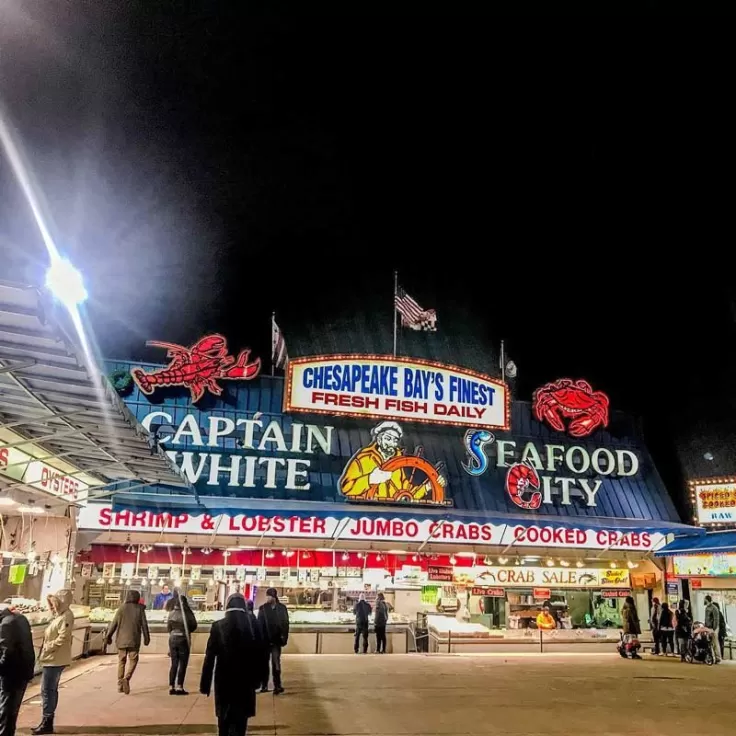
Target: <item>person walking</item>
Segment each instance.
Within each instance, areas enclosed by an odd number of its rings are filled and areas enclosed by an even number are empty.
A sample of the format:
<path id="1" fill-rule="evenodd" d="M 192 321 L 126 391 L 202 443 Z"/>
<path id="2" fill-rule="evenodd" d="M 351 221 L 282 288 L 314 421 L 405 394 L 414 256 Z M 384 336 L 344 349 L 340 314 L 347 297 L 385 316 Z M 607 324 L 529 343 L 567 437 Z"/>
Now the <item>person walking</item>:
<path id="1" fill-rule="evenodd" d="M 168 613 L 167 624 L 167 630 L 169 634 L 169 654 L 171 661 L 169 676 L 169 695 L 186 695 L 190 694 L 184 689 L 184 683 L 191 650 L 191 635 L 197 630 L 197 621 L 186 597 L 175 591 L 173 597 L 167 602 L 166 609 Z"/>
<path id="2" fill-rule="evenodd" d="M 259 608 L 258 621 L 266 643 L 274 686 L 274 694 L 278 695 L 284 692 L 282 681 L 281 654 L 283 648 L 288 644 L 289 630 L 289 616 L 285 605 L 279 602 L 277 589 L 269 588 L 267 592 L 267 602 Z M 265 675 L 262 685 L 261 692 L 268 692 L 269 676 L 267 661 L 265 668 Z"/>
<path id="3" fill-rule="evenodd" d="M 713 604 L 717 610 L 719 619 L 719 627 L 717 635 L 718 642 L 721 658 L 725 658 L 725 641 L 727 634 L 727 627 L 725 618 L 719 604 L 714 601 Z"/>
<path id="4" fill-rule="evenodd" d="M 0 606 L 0 736 L 14 736 L 19 712 L 27 686 L 34 674 L 35 654 L 29 622 L 24 616 L 15 612 L 3 602 Z"/>
<path id="5" fill-rule="evenodd" d="M 256 714 L 256 690 L 261 683 L 260 676 L 266 643 L 262 638 L 254 617 L 249 615 L 244 597 L 240 593 L 229 596 L 226 606 L 225 617 L 213 624 L 207 645 L 200 683 L 200 692 L 204 695 L 210 695 L 214 677 L 215 707 L 218 723 L 218 736 L 245 736 L 248 720 Z"/>
<path id="6" fill-rule="evenodd" d="M 354 646 L 355 655 L 359 653 L 360 638 L 363 637 L 363 654 L 367 654 L 368 648 L 369 622 L 369 618 L 372 612 L 371 606 L 365 599 L 365 594 L 361 592 L 358 603 L 355 606 L 353 611 L 356 619 L 356 628 Z"/>
<path id="7" fill-rule="evenodd" d="M 722 651 L 720 646 L 721 638 L 721 613 L 719 608 L 713 600 L 711 595 L 707 595 L 704 600 L 706 604 L 704 626 L 713 632 L 713 651 L 716 664 L 722 662 Z"/>
<path id="8" fill-rule="evenodd" d="M 138 665 L 142 638 L 146 647 L 150 644 L 150 636 L 145 609 L 139 604 L 140 596 L 138 591 L 130 590 L 127 594 L 125 603 L 118 608 L 107 632 L 106 638 L 108 645 L 112 644 L 114 635 L 118 656 L 117 678 L 118 682 L 118 691 L 127 695 L 130 691 L 130 681 Z"/>
<path id="9" fill-rule="evenodd" d="M 675 634 L 678 644 L 681 661 L 684 662 L 688 650 L 689 642 L 692 636 L 692 629 L 693 621 L 690 615 L 688 606 L 686 600 L 680 600 L 676 613 L 675 628 Z"/>
<path id="10" fill-rule="evenodd" d="M 53 617 L 46 629 L 38 661 L 42 668 L 41 686 L 42 706 L 42 722 L 31 732 L 36 736 L 53 733 L 55 712 L 58 704 L 58 691 L 61 675 L 64 669 L 71 664 L 72 637 L 74 625 L 74 616 L 70 608 L 72 597 L 72 590 L 63 589 L 47 596 L 47 603 L 52 613 Z"/>
<path id="11" fill-rule="evenodd" d="M 623 656 L 626 657 L 626 652 L 630 653 L 632 659 L 643 659 L 637 652 L 638 644 L 638 638 L 641 634 L 641 626 L 635 602 L 632 596 L 627 596 L 622 611 L 622 616 L 624 640 L 624 652 Z"/>
<path id="12" fill-rule="evenodd" d="M 385 655 L 387 642 L 386 630 L 388 619 L 389 608 L 383 593 L 379 592 L 377 595 L 375 610 L 374 622 L 376 638 L 376 653 Z"/>
<path id="13" fill-rule="evenodd" d="M 654 597 L 652 600 L 652 605 L 650 613 L 649 622 L 654 644 L 653 654 L 658 655 L 660 654 L 661 637 L 660 636 L 661 623 L 662 607 L 658 598 Z"/>
<path id="14" fill-rule="evenodd" d="M 669 609 L 669 604 L 665 602 L 661 606 L 660 622 L 659 631 L 660 641 L 662 648 L 662 652 L 666 657 L 668 646 L 674 656 L 674 619 L 673 612 Z"/>

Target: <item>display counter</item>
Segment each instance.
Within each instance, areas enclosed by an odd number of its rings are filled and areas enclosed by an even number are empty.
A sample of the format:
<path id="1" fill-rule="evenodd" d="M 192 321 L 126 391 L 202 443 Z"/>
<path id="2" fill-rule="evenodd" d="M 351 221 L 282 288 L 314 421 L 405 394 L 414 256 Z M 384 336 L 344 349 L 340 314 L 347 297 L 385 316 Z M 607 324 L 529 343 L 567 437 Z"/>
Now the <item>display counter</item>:
<path id="1" fill-rule="evenodd" d="M 561 652 L 592 653 L 613 652 L 621 637 L 621 631 L 615 628 L 597 629 L 593 628 L 557 629 L 550 631 L 543 631 L 535 629 L 490 629 L 479 623 L 471 623 L 461 622 L 449 617 L 429 615 L 427 619 L 429 634 L 429 653 L 505 653 L 542 652 L 548 653 Z M 645 646 L 651 642 L 651 637 L 646 634 L 639 639 Z"/>
<path id="2" fill-rule="evenodd" d="M 329 612 L 314 610 L 290 610 L 290 633 L 288 645 L 283 652 L 287 654 L 345 654 L 354 652 L 355 616 L 349 613 Z M 387 628 L 387 652 L 392 653 L 406 653 L 413 650 L 413 636 L 408 617 L 390 613 Z M 168 653 L 167 611 L 146 611 L 152 643 L 145 651 L 149 653 Z M 199 625 L 192 637 L 192 654 L 204 654 L 212 623 L 224 617 L 224 612 L 213 611 L 209 612 L 194 612 Z M 92 624 L 91 651 L 105 651 L 104 634 L 115 613 L 109 609 L 93 609 L 90 613 Z M 374 625 L 371 617 L 369 644 L 372 652 L 375 648 Z M 114 644 L 106 648 L 107 653 L 116 651 Z"/>

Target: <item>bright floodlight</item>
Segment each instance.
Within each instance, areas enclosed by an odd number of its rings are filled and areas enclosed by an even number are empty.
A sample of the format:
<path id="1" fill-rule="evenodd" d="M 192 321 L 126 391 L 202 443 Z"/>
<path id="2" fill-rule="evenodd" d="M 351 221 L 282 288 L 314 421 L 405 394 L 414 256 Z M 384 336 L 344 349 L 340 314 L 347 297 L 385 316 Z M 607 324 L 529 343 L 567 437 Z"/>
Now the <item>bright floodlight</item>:
<path id="1" fill-rule="evenodd" d="M 55 297 L 68 306 L 76 306 L 85 301 L 88 295 L 84 285 L 81 273 L 65 258 L 57 258 L 52 261 L 46 275 L 46 286 L 53 293 Z"/>

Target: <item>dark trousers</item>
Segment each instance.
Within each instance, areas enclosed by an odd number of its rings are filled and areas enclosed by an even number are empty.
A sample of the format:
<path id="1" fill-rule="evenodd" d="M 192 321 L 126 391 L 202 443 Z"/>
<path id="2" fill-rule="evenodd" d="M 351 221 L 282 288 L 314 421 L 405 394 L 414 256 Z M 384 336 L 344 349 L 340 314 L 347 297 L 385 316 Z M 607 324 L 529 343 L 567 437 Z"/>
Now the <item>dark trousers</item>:
<path id="1" fill-rule="evenodd" d="M 660 631 L 659 635 L 663 654 L 667 654 L 668 648 L 674 655 L 674 631 L 673 630 L 669 631 Z"/>
<path id="2" fill-rule="evenodd" d="M 218 736 L 245 736 L 247 729 L 248 718 L 235 715 L 231 715 L 227 718 L 218 718 Z"/>
<path id="3" fill-rule="evenodd" d="M 4 678 L 0 678 L 0 736 L 14 736 L 16 729 L 16 725 L 19 712 L 27 686 L 27 683 L 20 684 L 6 681 Z"/>
<path id="4" fill-rule="evenodd" d="M 270 647 L 269 662 L 266 663 L 266 670 L 263 684 L 263 688 L 268 688 L 269 680 L 269 664 L 273 680 L 274 688 L 282 688 L 281 665 L 281 659 L 282 647 L 279 645 L 271 644 Z"/>
<path id="5" fill-rule="evenodd" d="M 367 653 L 368 647 L 368 639 L 369 629 L 368 624 L 357 624 L 356 627 L 354 646 L 355 653 L 359 653 L 359 646 L 361 635 L 363 638 L 363 653 Z"/>
<path id="6" fill-rule="evenodd" d="M 678 636 L 677 639 L 679 651 L 680 656 L 682 660 L 684 660 L 688 650 L 688 643 L 689 639 L 685 637 Z"/>
<path id="7" fill-rule="evenodd" d="M 64 666 L 43 666 L 41 682 L 42 708 L 42 714 L 44 719 L 53 719 L 58 703 L 58 691 L 60 679 Z"/>
<path id="8" fill-rule="evenodd" d="M 652 629 L 652 633 L 654 645 L 654 654 L 659 654 L 660 652 L 661 634 L 659 629 Z"/>
<path id="9" fill-rule="evenodd" d="M 190 655 L 190 648 L 186 636 L 178 636 L 169 638 L 169 652 L 171 660 L 171 664 L 169 674 L 169 687 L 174 688 L 177 684 L 181 690 L 183 687 Z"/>
<path id="10" fill-rule="evenodd" d="M 723 635 L 719 635 L 718 638 L 720 653 L 721 657 L 725 659 L 725 634 Z"/>
<path id="11" fill-rule="evenodd" d="M 382 625 L 375 625 L 376 643 L 378 652 L 386 652 L 386 646 L 387 642 L 386 633 L 386 624 Z"/>

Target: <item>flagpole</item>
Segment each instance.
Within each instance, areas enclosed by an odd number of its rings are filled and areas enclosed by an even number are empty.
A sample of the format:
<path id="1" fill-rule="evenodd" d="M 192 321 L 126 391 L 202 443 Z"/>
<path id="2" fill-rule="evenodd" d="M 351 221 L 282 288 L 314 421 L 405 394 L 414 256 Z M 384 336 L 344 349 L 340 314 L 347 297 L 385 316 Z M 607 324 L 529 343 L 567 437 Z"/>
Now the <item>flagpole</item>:
<path id="1" fill-rule="evenodd" d="M 275 333 L 275 325 L 276 327 L 275 318 L 275 311 L 272 312 L 271 333 L 271 376 L 273 377 L 275 374 L 275 366 L 274 362 L 275 360 L 274 351 L 275 341 L 274 343 Z"/>
<path id="2" fill-rule="evenodd" d="M 504 344 L 504 340 L 501 340 L 501 366 L 502 378 L 502 382 L 505 382 L 505 367 Z"/>
<path id="3" fill-rule="evenodd" d="M 398 312 L 396 306 L 396 299 L 398 292 L 398 271 L 394 270 L 394 288 L 393 311 L 393 356 L 397 357 L 397 338 L 398 322 L 397 318 Z"/>

